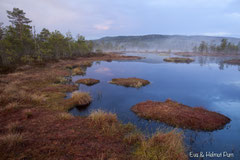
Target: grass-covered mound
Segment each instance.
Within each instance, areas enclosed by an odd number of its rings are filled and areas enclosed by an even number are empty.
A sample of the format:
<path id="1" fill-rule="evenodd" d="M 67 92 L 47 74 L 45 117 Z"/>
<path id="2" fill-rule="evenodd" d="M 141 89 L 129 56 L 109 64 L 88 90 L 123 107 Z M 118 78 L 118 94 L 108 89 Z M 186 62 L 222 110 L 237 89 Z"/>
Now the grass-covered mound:
<path id="1" fill-rule="evenodd" d="M 209 111 L 201 107 L 190 107 L 176 102 L 168 99 L 164 102 L 158 102 L 148 101 L 139 103 L 133 106 L 131 109 L 134 112 L 139 116 L 148 119 L 157 120 L 173 126 L 184 128 L 186 128 L 196 130 L 211 131 L 223 128 L 225 124 L 229 123 L 230 119 L 227 117 L 221 114 L 215 112 Z"/>
<path id="2" fill-rule="evenodd" d="M 179 63 L 190 63 L 194 61 L 193 59 L 189 58 L 174 57 L 173 57 L 168 58 L 162 59 L 166 62 L 170 62 Z"/>
<path id="3" fill-rule="evenodd" d="M 223 63 L 234 65 L 240 65 L 240 59 L 233 59 L 229 60 L 223 61 Z"/>
<path id="4" fill-rule="evenodd" d="M 80 67 L 76 67 L 78 68 L 74 68 L 72 71 L 72 75 L 74 76 L 75 75 L 85 75 L 86 71 L 82 68 Z"/>
<path id="5" fill-rule="evenodd" d="M 138 78 L 114 78 L 116 79 L 111 79 L 113 80 L 108 83 L 124 86 L 127 87 L 141 88 L 139 87 L 145 86 L 151 83 L 147 80 L 142 79 Z"/>
<path id="6" fill-rule="evenodd" d="M 90 86 L 91 86 L 100 82 L 100 81 L 95 79 L 89 78 L 85 79 L 80 79 L 75 82 L 78 83 L 84 84 Z"/>
<path id="7" fill-rule="evenodd" d="M 88 94 L 90 93 L 84 92 L 80 92 L 76 91 L 72 93 L 72 97 L 67 100 L 67 104 L 69 107 L 70 108 L 74 106 L 82 107 L 87 106 L 91 103 L 92 99 L 90 95 Z"/>

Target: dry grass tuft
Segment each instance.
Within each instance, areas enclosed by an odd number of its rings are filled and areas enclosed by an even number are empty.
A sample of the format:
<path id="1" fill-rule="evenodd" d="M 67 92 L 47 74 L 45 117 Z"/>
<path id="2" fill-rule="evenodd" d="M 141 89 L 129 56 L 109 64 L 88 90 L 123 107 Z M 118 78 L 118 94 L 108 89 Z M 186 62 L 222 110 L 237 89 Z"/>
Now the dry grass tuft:
<path id="1" fill-rule="evenodd" d="M 66 100 L 66 107 L 67 105 L 69 109 L 75 106 L 78 107 L 85 107 L 89 105 L 91 103 L 92 99 L 89 93 L 85 92 L 80 92 L 76 91 L 72 93 L 72 97 Z"/>
<path id="2" fill-rule="evenodd" d="M 24 140 L 22 134 L 16 133 L 11 133 L 9 134 L 8 134 L 0 136 L 0 146 L 1 144 L 4 145 L 6 147 L 12 148 L 18 145 L 23 143 Z"/>
<path id="3" fill-rule="evenodd" d="M 72 75 L 85 75 L 86 71 L 85 73 L 85 70 L 84 70 L 80 67 L 76 68 L 75 67 L 72 71 Z"/>
<path id="4" fill-rule="evenodd" d="M 100 110 L 94 110 L 96 111 L 92 111 L 90 115 L 88 117 L 95 127 L 99 127 L 102 133 L 108 136 L 113 136 L 118 133 L 125 129 L 124 126 L 119 123 L 117 119 L 117 115 L 109 112 L 107 112 Z"/>
<path id="5" fill-rule="evenodd" d="M 123 141 L 129 145 L 139 145 L 144 139 L 144 137 L 142 133 L 138 132 L 132 132 L 134 133 L 130 133 L 130 134 L 125 136 L 123 140 L 125 140 Z"/>
<path id="6" fill-rule="evenodd" d="M 92 111 L 90 115 L 89 116 L 90 120 L 96 124 L 96 125 L 109 123 L 113 123 L 117 122 L 117 115 L 109 112 L 107 112 L 103 111 L 99 109 L 97 110 Z"/>
<path id="7" fill-rule="evenodd" d="M 140 160 L 187 160 L 188 158 L 185 152 L 185 148 L 183 144 L 183 138 L 182 133 L 178 133 L 174 130 L 168 133 L 158 132 L 149 139 L 141 139 L 141 141 L 136 150 L 134 153 L 134 158 Z"/>
<path id="8" fill-rule="evenodd" d="M 57 77 L 55 81 L 56 84 L 67 84 L 69 81 L 67 78 L 63 77 Z"/>
<path id="9" fill-rule="evenodd" d="M 59 118 L 57 119 L 64 120 L 68 120 L 73 118 L 74 117 L 70 114 L 65 112 L 61 113 L 59 113 L 57 117 Z"/>
<path id="10" fill-rule="evenodd" d="M 84 61 L 80 63 L 80 66 L 87 67 L 91 67 L 92 66 L 92 62 L 90 61 Z"/>
<path id="11" fill-rule="evenodd" d="M 127 87 L 141 88 L 139 87 L 145 86 L 151 83 L 147 80 L 137 78 L 133 77 L 135 78 L 119 78 L 111 79 L 113 80 L 108 83 L 124 86 Z"/>

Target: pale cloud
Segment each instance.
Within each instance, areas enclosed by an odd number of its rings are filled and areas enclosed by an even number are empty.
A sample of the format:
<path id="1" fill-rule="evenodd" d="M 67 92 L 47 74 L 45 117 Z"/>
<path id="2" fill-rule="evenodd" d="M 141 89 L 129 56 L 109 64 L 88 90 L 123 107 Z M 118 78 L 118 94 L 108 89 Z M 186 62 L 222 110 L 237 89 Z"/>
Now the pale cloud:
<path id="1" fill-rule="evenodd" d="M 238 12 L 232 12 L 234 13 L 229 13 L 225 15 L 230 18 L 240 19 L 240 13 Z"/>
<path id="2" fill-rule="evenodd" d="M 99 24 L 94 25 L 94 28 L 98 30 L 109 30 L 110 29 L 113 22 L 111 21 L 106 21 L 105 23 Z"/>

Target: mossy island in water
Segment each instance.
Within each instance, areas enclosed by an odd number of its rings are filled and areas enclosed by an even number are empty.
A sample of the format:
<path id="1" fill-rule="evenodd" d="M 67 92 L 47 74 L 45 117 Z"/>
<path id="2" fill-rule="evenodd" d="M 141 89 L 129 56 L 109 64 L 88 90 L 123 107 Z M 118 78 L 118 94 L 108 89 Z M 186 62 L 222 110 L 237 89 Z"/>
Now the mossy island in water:
<path id="1" fill-rule="evenodd" d="M 222 62 L 228 64 L 233 65 L 240 65 L 240 59 L 233 59 L 224 61 Z"/>
<path id="2" fill-rule="evenodd" d="M 165 62 L 169 62 L 180 63 L 189 63 L 194 62 L 194 59 L 189 58 L 175 57 L 171 57 L 163 59 Z"/>
<path id="3" fill-rule="evenodd" d="M 148 101 L 139 103 L 133 106 L 131 109 L 134 112 L 139 116 L 148 119 L 157 120 L 165 123 L 169 125 L 178 127 L 191 129 L 193 130 L 214 131 L 212 130 L 222 129 L 226 124 L 230 122 L 229 118 L 221 114 L 215 112 L 209 111 L 201 107 L 189 107 L 189 106 L 178 103 L 169 99 L 164 102 L 160 102 Z"/>
<path id="4" fill-rule="evenodd" d="M 75 82 L 77 83 L 84 84 L 88 86 L 91 86 L 96 84 L 100 82 L 100 80 L 89 78 L 85 78 L 87 79 L 80 79 Z"/>
<path id="5" fill-rule="evenodd" d="M 108 83 L 124 86 L 127 87 L 141 88 L 139 87 L 145 86 L 151 83 L 147 80 L 142 79 L 133 77 L 134 78 L 119 78 L 111 79 L 113 80 Z"/>

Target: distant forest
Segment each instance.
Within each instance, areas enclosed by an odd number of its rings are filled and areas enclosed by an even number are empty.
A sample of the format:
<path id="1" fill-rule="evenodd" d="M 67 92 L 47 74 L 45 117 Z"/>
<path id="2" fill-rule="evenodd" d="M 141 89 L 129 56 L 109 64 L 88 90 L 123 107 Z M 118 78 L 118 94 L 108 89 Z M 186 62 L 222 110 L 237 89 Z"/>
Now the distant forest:
<path id="1" fill-rule="evenodd" d="M 145 35 L 143 36 L 126 36 L 106 37 L 99 39 L 93 41 L 94 46 L 94 50 L 112 51 L 116 51 L 131 52 L 131 51 L 138 52 L 191 52 L 193 51 L 202 53 L 204 52 L 211 53 L 227 53 L 225 54 L 240 53 L 240 38 L 224 37 L 198 36 L 193 36 L 171 35 Z"/>
<path id="2" fill-rule="evenodd" d="M 204 53 L 213 53 L 230 54 L 235 54 L 239 53 L 240 49 L 240 43 L 237 45 L 234 44 L 230 42 L 229 43 L 227 39 L 222 39 L 220 44 L 219 45 L 213 44 L 212 45 L 207 43 L 204 41 L 202 41 L 200 45 L 193 48 L 193 52 Z"/>
<path id="3" fill-rule="evenodd" d="M 11 25 L 3 27 L 3 23 L 0 23 L 0 68 L 5 66 L 9 67 L 14 66 L 18 64 L 24 64 L 49 61 L 50 60 L 57 60 L 63 58 L 70 58 L 78 56 L 84 56 L 89 54 L 92 50 L 93 45 L 92 41 L 86 41 L 84 37 L 79 34 L 76 39 L 72 37 L 71 33 L 69 32 L 64 35 L 59 31 L 50 32 L 48 29 L 44 28 L 42 30 L 39 34 L 36 34 L 35 28 L 29 24 L 33 21 L 26 17 L 24 11 L 18 8 L 13 8 L 13 11 L 7 11 L 7 16 Z"/>

